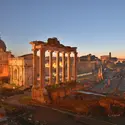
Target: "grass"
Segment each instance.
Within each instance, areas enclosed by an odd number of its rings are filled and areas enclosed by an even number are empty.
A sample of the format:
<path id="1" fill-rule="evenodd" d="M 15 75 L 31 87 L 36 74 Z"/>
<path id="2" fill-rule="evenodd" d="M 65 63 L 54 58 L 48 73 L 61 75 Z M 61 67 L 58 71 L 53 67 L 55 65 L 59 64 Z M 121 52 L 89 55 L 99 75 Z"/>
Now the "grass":
<path id="1" fill-rule="evenodd" d="M 5 108 L 5 110 L 10 111 L 10 112 L 15 110 L 16 108 L 7 104 L 2 104 L 4 103 L 0 104 L 0 106 Z"/>
<path id="2" fill-rule="evenodd" d="M 30 104 L 32 101 L 32 97 L 30 96 L 24 96 L 20 98 L 19 101 L 20 103 L 25 104 Z"/>
<path id="3" fill-rule="evenodd" d="M 30 105 L 37 105 L 41 104 L 41 103 L 35 100 L 33 100 L 31 96 L 24 96 L 18 99 L 18 100 L 21 104 Z"/>
<path id="4" fill-rule="evenodd" d="M 7 97 L 19 94 L 23 94 L 23 91 L 22 91 L 18 89 L 10 89 L 4 88 L 0 88 L 0 95 L 5 96 L 3 97 Z"/>

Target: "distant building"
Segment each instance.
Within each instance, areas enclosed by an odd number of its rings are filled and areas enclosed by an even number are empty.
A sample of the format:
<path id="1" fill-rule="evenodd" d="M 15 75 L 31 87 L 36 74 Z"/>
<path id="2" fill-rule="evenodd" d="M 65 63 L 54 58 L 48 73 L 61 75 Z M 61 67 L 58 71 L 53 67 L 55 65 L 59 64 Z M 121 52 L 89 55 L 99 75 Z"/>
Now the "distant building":
<path id="1" fill-rule="evenodd" d="M 109 61 L 109 55 L 103 55 L 102 57 L 101 55 L 101 60 L 102 62 L 106 62 Z"/>
<path id="2" fill-rule="evenodd" d="M 11 52 L 6 50 L 6 45 L 4 41 L 0 39 L 0 82 L 4 82 L 13 83 L 16 85 L 23 86 L 23 85 L 28 86 L 32 84 L 32 70 L 33 72 L 32 68 L 33 68 L 32 64 L 33 56 L 32 54 L 28 54 L 17 57 L 13 57 L 15 56 L 11 54 Z M 38 67 L 39 69 L 39 65 L 38 63 Z"/>
<path id="3" fill-rule="evenodd" d="M 78 59 L 81 61 L 94 61 L 98 60 L 98 57 L 94 56 L 96 55 L 87 54 L 89 55 L 82 56 Z"/>
<path id="4" fill-rule="evenodd" d="M 100 63 L 98 58 L 94 55 L 89 54 L 84 56 L 79 57 L 78 65 L 77 68 L 78 66 L 77 70 L 78 74 L 90 72 L 93 72 L 97 67 Z"/>
<path id="5" fill-rule="evenodd" d="M 112 57 L 110 60 L 110 62 L 112 62 L 116 63 L 118 61 L 117 57 Z"/>
<path id="6" fill-rule="evenodd" d="M 13 83 L 17 85 L 18 86 L 27 86 L 25 87 L 31 86 L 33 81 L 32 82 L 33 75 L 32 70 L 33 72 L 33 64 L 32 60 L 33 58 L 33 54 L 28 54 L 24 55 L 14 58 L 9 59 L 9 65 L 10 79 L 10 83 Z M 39 68 L 39 64 L 37 64 L 37 69 Z"/>
<path id="7" fill-rule="evenodd" d="M 102 55 L 100 58 L 103 63 L 111 62 L 115 63 L 117 60 L 117 58 L 116 57 L 112 57 L 111 54 L 111 52 L 109 52 L 109 55 Z"/>
<path id="8" fill-rule="evenodd" d="M 8 62 L 9 58 L 11 58 L 11 56 L 12 56 L 10 51 L 6 51 L 6 46 L 3 40 L 2 41 L 0 37 L 0 81 L 5 81 L 9 79 L 9 75 Z"/>
<path id="9" fill-rule="evenodd" d="M 77 73 L 79 74 L 91 72 L 94 70 L 95 70 L 96 66 L 96 61 L 79 61 L 77 67 Z"/>
<path id="10" fill-rule="evenodd" d="M 121 62 L 119 63 L 125 62 L 125 59 L 123 58 L 118 58 L 116 63 Z"/>

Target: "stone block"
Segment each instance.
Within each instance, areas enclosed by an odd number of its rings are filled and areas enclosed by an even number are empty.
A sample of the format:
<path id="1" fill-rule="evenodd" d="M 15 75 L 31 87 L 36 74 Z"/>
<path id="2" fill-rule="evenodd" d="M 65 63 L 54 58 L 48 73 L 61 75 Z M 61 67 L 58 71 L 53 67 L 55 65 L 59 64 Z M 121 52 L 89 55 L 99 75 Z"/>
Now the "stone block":
<path id="1" fill-rule="evenodd" d="M 43 89 L 39 88 L 32 88 L 32 99 L 38 101 L 42 103 L 45 103 L 45 101 L 43 93 Z"/>

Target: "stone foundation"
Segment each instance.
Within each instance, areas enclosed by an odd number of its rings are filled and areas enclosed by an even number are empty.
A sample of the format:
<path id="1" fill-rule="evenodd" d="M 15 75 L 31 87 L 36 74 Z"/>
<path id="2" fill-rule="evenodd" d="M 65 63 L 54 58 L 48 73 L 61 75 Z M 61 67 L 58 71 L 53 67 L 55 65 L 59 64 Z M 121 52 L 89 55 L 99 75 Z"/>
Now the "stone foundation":
<path id="1" fill-rule="evenodd" d="M 41 88 L 34 88 L 33 86 L 32 91 L 32 99 L 38 101 L 42 103 L 45 103 L 45 101 L 43 93 L 43 89 Z"/>

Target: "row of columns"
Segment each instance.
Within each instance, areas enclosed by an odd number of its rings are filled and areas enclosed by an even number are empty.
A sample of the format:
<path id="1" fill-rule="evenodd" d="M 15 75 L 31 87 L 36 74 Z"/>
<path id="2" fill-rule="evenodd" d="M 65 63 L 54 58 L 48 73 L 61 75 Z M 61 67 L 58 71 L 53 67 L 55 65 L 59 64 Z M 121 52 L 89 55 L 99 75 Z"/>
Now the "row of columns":
<path id="1" fill-rule="evenodd" d="M 41 83 L 40 87 L 44 87 L 43 86 L 45 82 L 45 49 L 43 48 L 41 49 L 40 50 L 40 83 Z M 33 50 L 33 85 L 36 86 L 37 80 L 37 61 L 36 63 L 37 59 L 36 60 L 37 56 L 37 50 L 35 50 L 37 49 Z M 68 52 L 67 61 L 67 81 L 71 81 L 71 61 L 70 54 L 72 53 Z M 49 53 L 49 84 L 52 84 L 52 56 L 53 51 L 50 50 Z M 56 84 L 60 83 L 59 82 L 59 53 L 61 52 L 57 51 L 56 52 Z M 65 56 L 66 52 L 62 52 L 62 82 L 65 82 L 66 81 L 65 74 Z M 74 79 L 72 80 L 76 80 L 77 76 L 77 52 L 74 52 L 74 57 L 73 70 L 74 68 L 73 73 L 73 75 Z"/>

